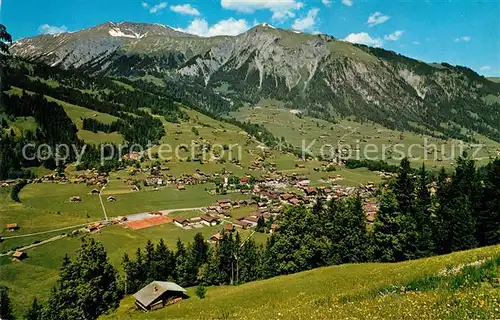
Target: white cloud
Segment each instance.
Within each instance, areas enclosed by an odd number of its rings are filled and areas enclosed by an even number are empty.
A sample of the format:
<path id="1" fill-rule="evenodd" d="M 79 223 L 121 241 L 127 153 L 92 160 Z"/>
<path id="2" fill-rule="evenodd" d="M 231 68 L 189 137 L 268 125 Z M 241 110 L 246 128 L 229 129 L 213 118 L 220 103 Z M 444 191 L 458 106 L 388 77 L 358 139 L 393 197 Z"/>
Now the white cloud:
<path id="1" fill-rule="evenodd" d="M 364 32 L 359 32 L 361 33 L 351 33 L 343 40 L 353 43 L 363 44 L 371 46 L 378 47 L 382 46 L 383 42 L 383 40 L 379 38 L 372 38 L 368 33 Z"/>
<path id="2" fill-rule="evenodd" d="M 491 70 L 491 66 L 483 66 L 478 70 L 483 71 L 487 71 Z"/>
<path id="3" fill-rule="evenodd" d="M 349 6 L 349 7 L 353 5 L 353 1 L 351 0 L 342 0 L 342 3 L 347 6 Z"/>
<path id="4" fill-rule="evenodd" d="M 412 44 L 416 45 L 420 45 L 420 42 L 418 41 L 413 41 Z"/>
<path id="5" fill-rule="evenodd" d="M 61 26 L 52 26 L 48 24 L 44 24 L 39 27 L 39 32 L 43 34 L 55 34 L 62 33 L 67 31 L 67 27 L 63 25 Z"/>
<path id="6" fill-rule="evenodd" d="M 143 2 L 140 4 L 144 7 L 142 8 L 148 8 L 149 6 L 150 5 L 146 2 Z"/>
<path id="7" fill-rule="evenodd" d="M 331 0 L 322 0 L 323 5 L 327 6 L 325 7 L 330 7 L 332 2 Z"/>
<path id="8" fill-rule="evenodd" d="M 199 35 L 199 36 L 208 37 L 220 35 L 237 35 L 247 31 L 250 27 L 246 20 L 242 19 L 237 20 L 233 18 L 222 20 L 210 26 L 206 20 L 202 18 L 194 18 L 186 29 L 179 28 L 178 30 L 192 34 Z"/>
<path id="9" fill-rule="evenodd" d="M 185 5 L 180 5 L 170 6 L 170 9 L 175 12 L 178 13 L 186 15 L 198 16 L 201 14 L 200 13 L 197 9 L 193 7 L 189 4 L 183 4 Z"/>
<path id="10" fill-rule="evenodd" d="M 383 23 L 389 20 L 391 18 L 387 15 L 385 15 L 380 12 L 375 12 L 368 17 L 367 24 L 371 27 Z"/>
<path id="11" fill-rule="evenodd" d="M 304 30 L 309 30 L 313 28 L 316 25 L 317 21 L 316 21 L 319 10 L 318 8 L 313 8 L 308 11 L 308 12 L 306 16 L 300 19 L 296 19 L 292 25 L 293 30 L 294 29 L 303 31 Z"/>
<path id="12" fill-rule="evenodd" d="M 390 34 L 384 36 L 385 41 L 386 40 L 393 41 L 398 41 L 404 33 L 404 30 L 398 30 Z"/>
<path id="13" fill-rule="evenodd" d="M 453 41 L 456 42 L 469 42 L 471 40 L 470 36 L 463 36 L 458 38 L 457 38 Z"/>
<path id="14" fill-rule="evenodd" d="M 303 3 L 296 0 L 221 0 L 221 5 L 223 8 L 233 10 L 244 13 L 252 13 L 258 10 L 270 10 L 273 14 L 271 19 L 278 20 L 282 20 L 295 17 L 294 11 L 301 9 L 304 5 Z"/>
<path id="15" fill-rule="evenodd" d="M 151 7 L 150 6 L 149 12 L 153 14 L 154 13 L 158 13 L 163 10 L 163 9 L 167 7 L 167 2 L 162 2 L 160 3 L 155 5 Z M 145 2 L 143 2 L 143 7 L 147 8 L 149 5 L 145 6 L 144 5 Z"/>

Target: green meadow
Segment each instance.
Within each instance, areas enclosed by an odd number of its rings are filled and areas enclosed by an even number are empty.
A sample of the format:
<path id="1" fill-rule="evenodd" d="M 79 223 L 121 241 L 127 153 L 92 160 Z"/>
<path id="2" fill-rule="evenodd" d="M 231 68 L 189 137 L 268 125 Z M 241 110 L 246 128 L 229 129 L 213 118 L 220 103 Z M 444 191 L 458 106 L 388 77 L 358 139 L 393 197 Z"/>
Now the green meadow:
<path id="1" fill-rule="evenodd" d="M 123 299 L 117 311 L 100 318 L 105 319 L 277 319 L 476 319 L 494 319 L 500 316 L 498 301 L 500 294 L 500 287 L 488 284 L 464 286 L 455 290 L 440 287 L 413 291 L 401 289 L 406 283 L 438 275 L 447 268 L 488 258 L 500 256 L 500 245 L 429 258 L 398 263 L 376 263 L 352 264 L 321 268 L 285 276 L 233 286 L 208 287 L 206 298 L 201 300 L 195 294 L 195 288 L 188 288 L 189 298 L 172 306 L 146 313 L 135 309 L 133 298 L 129 296 Z M 384 290 L 392 287 L 397 288 L 396 292 L 383 294 Z"/>
<path id="2" fill-rule="evenodd" d="M 350 156 L 361 158 L 382 159 L 392 164 L 398 164 L 397 156 L 402 152 L 407 155 L 414 165 L 421 165 L 424 161 L 428 168 L 446 166 L 452 166 L 462 149 L 472 154 L 476 150 L 474 146 L 467 144 L 461 149 L 461 141 L 448 140 L 406 132 L 393 131 L 382 126 L 371 122 L 360 123 L 353 119 L 348 118 L 340 119 L 338 123 L 331 123 L 323 120 L 300 115 L 297 110 L 286 109 L 282 102 L 271 100 L 261 100 L 258 104 L 252 107 L 245 107 L 231 114 L 237 118 L 254 123 L 262 124 L 277 137 L 285 137 L 287 142 L 295 146 L 302 147 L 317 154 L 323 153 L 329 155 L 334 149 L 348 147 L 351 151 Z M 490 156 L 495 156 L 500 144 L 479 134 L 473 135 L 483 147 L 474 156 L 483 164 L 488 162 Z M 425 144 L 429 146 L 434 145 L 436 151 L 431 154 L 424 148 Z"/>

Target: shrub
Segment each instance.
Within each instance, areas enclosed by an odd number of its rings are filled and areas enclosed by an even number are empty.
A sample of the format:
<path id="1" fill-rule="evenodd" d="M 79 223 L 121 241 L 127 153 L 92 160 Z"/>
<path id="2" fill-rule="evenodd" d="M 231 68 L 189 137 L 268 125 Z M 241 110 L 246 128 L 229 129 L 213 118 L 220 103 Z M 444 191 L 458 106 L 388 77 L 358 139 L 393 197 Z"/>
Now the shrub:
<path id="1" fill-rule="evenodd" d="M 196 294 L 200 299 L 204 299 L 206 295 L 206 291 L 207 291 L 206 287 L 201 284 L 199 284 L 196 289 Z"/>

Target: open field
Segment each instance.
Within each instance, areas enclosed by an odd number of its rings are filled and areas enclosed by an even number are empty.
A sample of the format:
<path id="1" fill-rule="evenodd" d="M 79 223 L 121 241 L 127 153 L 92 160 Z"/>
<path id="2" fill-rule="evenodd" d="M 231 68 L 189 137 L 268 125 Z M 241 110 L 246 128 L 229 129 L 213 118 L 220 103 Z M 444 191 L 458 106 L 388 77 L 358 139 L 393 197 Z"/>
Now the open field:
<path id="1" fill-rule="evenodd" d="M 499 288 L 486 285 L 479 288 L 470 288 L 451 291 L 439 289 L 380 295 L 373 293 L 389 285 L 402 285 L 409 281 L 428 275 L 435 275 L 445 268 L 500 255 L 500 245 L 446 255 L 400 263 L 373 263 L 344 265 L 317 269 L 296 274 L 234 286 L 208 287 L 206 299 L 200 300 L 194 293 L 194 288 L 187 289 L 190 298 L 175 305 L 147 313 L 134 310 L 133 298 L 129 296 L 123 300 L 117 312 L 106 316 L 101 319 L 164 319 L 168 318 L 185 319 L 353 319 L 494 319 L 500 315 L 498 307 Z"/>
<path id="2" fill-rule="evenodd" d="M 281 102 L 270 100 L 263 100 L 254 107 L 245 107 L 231 114 L 236 118 L 264 125 L 269 130 L 277 137 L 285 137 L 287 142 L 295 146 L 302 147 L 316 153 L 330 154 L 335 148 L 349 146 L 353 157 L 378 159 L 382 159 L 395 165 L 400 161 L 395 159 L 400 149 L 416 165 L 421 165 L 423 158 L 428 168 L 446 166 L 450 166 L 460 154 L 460 141 L 446 141 L 438 138 L 428 137 L 409 132 L 402 132 L 394 131 L 373 123 L 360 123 L 346 118 L 335 124 L 323 120 L 297 115 L 290 110 L 285 108 Z M 481 158 L 481 163 L 488 163 L 488 156 L 495 156 L 500 144 L 477 134 L 473 136 L 484 146 L 474 157 Z M 436 144 L 436 155 L 427 153 L 423 147 L 427 138 L 427 145 Z M 476 150 L 467 146 L 463 149 L 471 153 Z M 394 151 L 391 156 L 391 146 Z M 371 148 L 365 148 L 368 144 Z"/>

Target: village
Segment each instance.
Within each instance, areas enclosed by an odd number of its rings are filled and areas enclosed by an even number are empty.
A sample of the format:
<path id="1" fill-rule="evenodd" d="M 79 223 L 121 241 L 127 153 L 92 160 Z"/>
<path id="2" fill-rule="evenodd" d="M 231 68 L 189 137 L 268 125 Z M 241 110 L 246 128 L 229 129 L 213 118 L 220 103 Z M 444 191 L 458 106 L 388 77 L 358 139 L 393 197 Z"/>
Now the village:
<path id="1" fill-rule="evenodd" d="M 70 173 L 54 173 L 26 181 L 30 184 L 80 185 L 90 189 L 86 194 L 73 194 L 66 199 L 77 207 L 92 197 L 97 197 L 101 203 L 104 217 L 72 232 L 86 231 L 92 233 L 100 233 L 103 228 L 116 224 L 134 231 L 164 224 L 170 224 L 184 230 L 221 226 L 214 234 L 207 239 L 214 244 L 221 240 L 223 232 L 233 232 L 239 229 L 271 234 L 279 228 L 280 215 L 290 206 L 301 206 L 312 207 L 318 200 L 329 201 L 358 194 L 362 198 L 368 224 L 373 222 L 379 207 L 375 197 L 381 183 L 368 182 L 353 186 L 347 186 L 341 183 L 344 178 L 341 173 L 342 163 L 316 161 L 313 168 L 307 161 L 296 161 L 294 170 L 278 170 L 276 163 L 267 161 L 259 157 L 247 166 L 246 171 L 237 175 L 230 170 L 224 169 L 217 172 L 203 172 L 199 167 L 192 173 L 181 173 L 176 175 L 165 165 L 134 165 L 115 173 L 100 172 L 94 169 Z M 161 192 L 178 193 L 179 200 L 190 194 L 192 186 L 199 186 L 209 198 L 216 198 L 216 201 L 192 208 L 173 208 L 158 207 L 150 211 L 107 216 L 105 208 L 121 201 L 135 192 L 138 196 L 146 192 Z M 9 221 L 6 226 L 6 231 L 13 232 L 23 227 L 22 221 Z M 24 251 L 12 251 L 12 258 L 18 260 L 26 258 Z M 16 186 L 17 180 L 2 181 L 2 187 Z M 389 173 L 379 171 L 378 175 L 382 181 L 391 177 Z M 125 155 L 136 162 L 137 154 Z"/>

